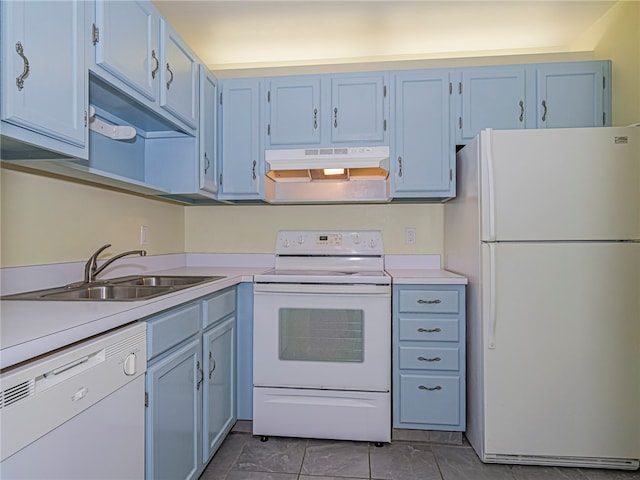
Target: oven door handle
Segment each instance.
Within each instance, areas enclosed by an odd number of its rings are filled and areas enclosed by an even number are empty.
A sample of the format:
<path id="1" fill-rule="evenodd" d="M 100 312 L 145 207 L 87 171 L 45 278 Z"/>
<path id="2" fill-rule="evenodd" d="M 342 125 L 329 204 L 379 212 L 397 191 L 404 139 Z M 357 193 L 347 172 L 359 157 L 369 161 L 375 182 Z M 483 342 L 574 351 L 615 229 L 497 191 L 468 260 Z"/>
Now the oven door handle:
<path id="1" fill-rule="evenodd" d="M 261 294 L 269 295 L 280 294 L 294 294 L 298 293 L 303 294 L 360 295 L 384 295 L 389 296 L 391 291 L 390 285 L 360 284 L 297 284 L 275 283 L 254 283 L 254 294 L 260 295 Z"/>

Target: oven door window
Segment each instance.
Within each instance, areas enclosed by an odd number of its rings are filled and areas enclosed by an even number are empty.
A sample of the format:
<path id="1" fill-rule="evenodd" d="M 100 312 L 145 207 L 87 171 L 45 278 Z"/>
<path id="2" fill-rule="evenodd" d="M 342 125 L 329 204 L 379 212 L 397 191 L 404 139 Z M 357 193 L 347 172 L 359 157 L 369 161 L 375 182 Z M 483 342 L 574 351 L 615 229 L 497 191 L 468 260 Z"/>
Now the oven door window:
<path id="1" fill-rule="evenodd" d="M 330 362 L 364 362 L 364 310 L 350 309 L 287 308 L 280 308 L 279 313 L 279 360 Z"/>

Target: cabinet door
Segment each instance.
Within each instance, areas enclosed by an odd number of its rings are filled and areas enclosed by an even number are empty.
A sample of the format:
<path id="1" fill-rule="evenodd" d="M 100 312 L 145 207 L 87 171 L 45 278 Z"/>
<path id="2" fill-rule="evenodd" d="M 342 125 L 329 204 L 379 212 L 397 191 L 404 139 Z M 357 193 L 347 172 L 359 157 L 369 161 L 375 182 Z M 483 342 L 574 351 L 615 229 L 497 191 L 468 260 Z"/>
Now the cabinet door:
<path id="1" fill-rule="evenodd" d="M 85 67 L 84 30 L 84 2 L 80 1 L 3 1 L 1 5 L 2 13 L 2 91 L 1 112 L 2 120 L 82 148 L 86 144 L 87 128 L 86 108 L 87 84 Z"/>
<path id="2" fill-rule="evenodd" d="M 339 76 L 332 78 L 330 122 L 331 120 L 331 142 L 381 142 L 385 140 L 386 124 L 386 109 L 387 105 L 385 79 L 385 75 L 374 75 L 370 76 Z"/>
<path id="3" fill-rule="evenodd" d="M 160 66 L 158 43 L 158 13 L 148 1 L 127 1 L 95 0 L 96 22 L 93 41 L 95 48 L 95 63 L 150 100 L 156 101 Z"/>
<path id="4" fill-rule="evenodd" d="M 160 84 L 160 105 L 165 109 L 193 128 L 197 125 L 198 104 L 197 99 L 197 61 L 195 55 L 182 40 L 171 26 L 163 19 L 161 23 L 161 37 L 162 41 L 161 49 Z"/>
<path id="5" fill-rule="evenodd" d="M 250 199 L 261 198 L 263 181 L 262 176 L 262 158 L 260 150 L 260 110 L 259 105 L 261 81 L 257 79 L 224 80 L 222 88 L 221 119 L 221 144 L 220 148 L 221 176 L 219 199 Z"/>
<path id="6" fill-rule="evenodd" d="M 231 317 L 218 326 L 203 334 L 203 356 L 205 369 L 205 387 L 203 393 L 203 451 L 202 460 L 205 465 L 216 451 L 235 422 L 236 417 L 235 400 L 235 365 L 236 317 Z"/>
<path id="7" fill-rule="evenodd" d="M 583 127 L 592 127 L 610 125 L 611 119 L 605 116 L 605 104 L 607 88 L 606 76 L 607 62 L 580 62 L 578 63 L 563 63 L 551 65 L 544 65 L 537 69 L 537 128 Z"/>
<path id="8" fill-rule="evenodd" d="M 217 178 L 218 180 L 217 167 L 216 142 L 217 128 L 217 82 L 215 78 L 202 64 L 200 67 L 200 123 L 198 131 L 200 150 L 199 179 L 199 188 L 205 192 L 216 193 L 218 189 Z"/>
<path id="9" fill-rule="evenodd" d="M 203 376 L 201 361 L 201 343 L 199 337 L 193 340 L 156 363 L 147 368 L 147 380 L 148 405 L 146 417 L 146 476 L 147 480 L 158 479 L 167 479 L 182 480 L 196 478 L 199 466 L 201 431 L 201 384 Z"/>
<path id="10" fill-rule="evenodd" d="M 455 195 L 454 169 L 455 165 L 455 154 L 451 137 L 449 79 L 450 71 L 424 71 L 420 72 L 397 74 L 394 79 L 394 107 L 395 129 L 394 154 L 392 158 L 393 186 L 393 197 L 441 197 Z"/>
<path id="11" fill-rule="evenodd" d="M 470 140 L 481 130 L 485 128 L 504 129 L 520 129 L 525 128 L 525 67 L 493 67 L 471 68 L 462 70 L 458 84 L 458 92 L 461 96 L 461 111 L 458 120 L 457 139 L 460 144 L 465 143 Z"/>
<path id="12" fill-rule="evenodd" d="M 320 142 L 320 100 L 321 82 L 319 77 L 305 77 L 301 78 L 287 78 L 271 80 L 269 86 L 268 94 L 269 112 L 269 142 L 270 146 L 284 145 L 316 144 Z"/>

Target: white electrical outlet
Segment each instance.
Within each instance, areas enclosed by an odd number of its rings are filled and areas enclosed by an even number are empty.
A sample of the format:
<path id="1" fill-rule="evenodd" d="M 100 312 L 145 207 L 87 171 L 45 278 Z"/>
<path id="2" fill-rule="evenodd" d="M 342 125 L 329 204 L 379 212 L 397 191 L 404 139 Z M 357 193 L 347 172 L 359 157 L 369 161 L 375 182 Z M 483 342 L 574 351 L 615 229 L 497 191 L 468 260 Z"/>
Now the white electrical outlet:
<path id="1" fill-rule="evenodd" d="M 141 225 L 140 228 L 140 245 L 147 245 L 149 242 L 149 227 L 145 225 Z"/>
<path id="2" fill-rule="evenodd" d="M 405 244 L 410 245 L 414 245 L 416 242 L 416 228 L 414 227 L 406 227 L 405 234 Z"/>

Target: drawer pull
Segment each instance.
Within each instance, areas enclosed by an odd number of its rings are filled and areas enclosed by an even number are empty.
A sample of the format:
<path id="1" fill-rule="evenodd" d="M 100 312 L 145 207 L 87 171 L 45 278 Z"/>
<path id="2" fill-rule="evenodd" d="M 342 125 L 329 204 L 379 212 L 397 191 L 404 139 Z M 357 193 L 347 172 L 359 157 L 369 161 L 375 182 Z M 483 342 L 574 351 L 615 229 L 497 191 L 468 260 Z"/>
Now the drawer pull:
<path id="1" fill-rule="evenodd" d="M 431 387 L 427 387 L 423 385 L 419 385 L 418 388 L 418 389 L 422 390 L 433 391 L 437 391 L 442 389 L 442 387 L 438 385 L 439 386 Z"/>
<path id="2" fill-rule="evenodd" d="M 420 361 L 433 362 L 437 362 L 441 361 L 441 358 L 439 357 L 427 358 L 420 356 L 416 359 Z"/>
<path id="3" fill-rule="evenodd" d="M 437 333 L 441 332 L 441 328 L 438 327 L 430 329 L 425 329 L 421 327 L 416 330 L 421 333 Z"/>
<path id="4" fill-rule="evenodd" d="M 429 300 L 418 299 L 417 302 L 419 304 L 439 304 L 441 303 L 441 299 Z"/>

